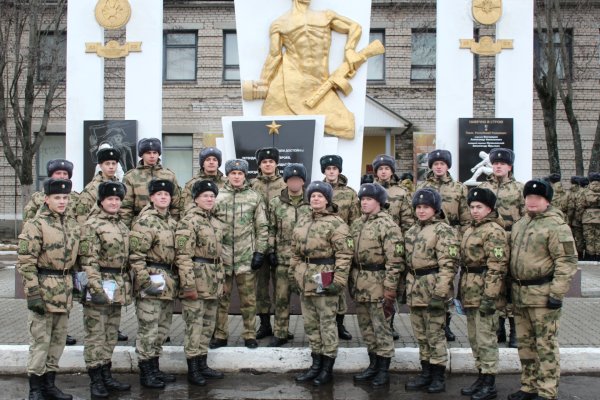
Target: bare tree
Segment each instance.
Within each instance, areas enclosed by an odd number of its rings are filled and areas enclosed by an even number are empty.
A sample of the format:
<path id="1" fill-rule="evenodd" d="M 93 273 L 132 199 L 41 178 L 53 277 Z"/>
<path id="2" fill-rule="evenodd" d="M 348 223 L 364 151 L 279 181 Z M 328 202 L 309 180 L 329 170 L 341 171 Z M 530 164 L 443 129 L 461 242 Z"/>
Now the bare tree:
<path id="1" fill-rule="evenodd" d="M 64 53 L 66 36 L 62 27 L 66 13 L 66 0 L 58 0 L 51 2 L 43 0 L 2 0 L 0 4 L 0 12 L 2 19 L 0 26 L 0 136 L 4 153 L 8 162 L 15 171 L 21 185 L 21 194 L 22 204 L 26 203 L 31 195 L 34 175 L 33 170 L 34 158 L 44 139 L 49 119 L 58 106 L 55 101 L 57 97 L 64 89 Z"/>

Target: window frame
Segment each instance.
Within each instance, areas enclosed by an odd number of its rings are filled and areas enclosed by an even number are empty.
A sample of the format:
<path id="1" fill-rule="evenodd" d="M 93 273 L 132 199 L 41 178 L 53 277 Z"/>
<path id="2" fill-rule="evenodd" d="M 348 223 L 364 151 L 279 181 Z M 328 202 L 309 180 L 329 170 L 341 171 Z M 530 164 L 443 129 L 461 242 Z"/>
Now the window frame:
<path id="1" fill-rule="evenodd" d="M 434 33 L 434 39 L 436 39 L 437 31 L 435 28 L 412 28 L 411 31 L 411 58 L 410 83 L 417 83 L 430 84 L 436 82 L 435 74 L 437 67 L 437 59 L 433 65 L 423 64 L 413 64 L 412 58 L 413 52 L 413 41 L 415 34 L 424 33 Z M 421 79 L 413 78 L 413 72 L 416 68 L 420 68 L 422 70 L 426 70 L 433 71 L 433 78 Z"/>
<path id="2" fill-rule="evenodd" d="M 386 82 L 387 73 L 386 75 L 386 53 L 381 55 L 383 62 L 382 68 L 383 76 L 381 79 L 369 79 L 367 71 L 367 84 L 372 85 L 384 85 Z M 386 33 L 385 28 L 374 28 L 369 31 L 370 35 L 374 33 L 381 33 L 382 37 L 382 43 L 385 49 L 386 43 Z M 368 62 L 367 67 L 368 69 Z"/>
<path id="3" fill-rule="evenodd" d="M 36 161 L 36 170 L 35 168 L 36 181 L 35 182 L 36 190 L 41 190 L 44 181 L 49 178 L 46 174 L 45 176 L 46 165 L 40 165 L 40 156 L 41 151 L 38 150 L 35 155 Z M 66 132 L 47 132 L 42 143 L 40 148 L 44 145 L 45 139 L 49 137 L 62 137 L 66 145 Z M 57 158 L 65 158 L 64 154 Z M 45 174 L 40 174 L 40 168 L 42 168 L 42 172 Z"/>
<path id="4" fill-rule="evenodd" d="M 192 82 L 196 82 L 198 78 L 198 30 L 176 30 L 170 29 L 163 31 L 163 83 Z M 171 48 L 188 49 L 194 48 L 194 77 L 189 79 L 167 79 L 167 50 Z M 168 45 L 168 34 L 187 34 L 194 35 L 194 45 L 173 45 Z"/>
<path id="5" fill-rule="evenodd" d="M 240 69 L 239 60 L 239 52 L 238 55 L 238 64 L 227 64 L 226 53 L 227 55 L 227 48 L 226 44 L 227 40 L 227 35 L 234 34 L 236 35 L 236 44 L 237 42 L 237 30 L 233 29 L 224 29 L 223 31 L 222 44 L 223 42 L 222 51 L 222 81 L 227 84 L 232 84 L 239 83 L 241 79 L 228 79 L 226 76 L 228 71 L 237 70 L 239 74 Z"/>
<path id="6" fill-rule="evenodd" d="M 562 73 L 557 75 L 558 79 L 562 81 L 568 79 L 573 82 L 573 62 L 574 28 L 565 28 L 564 30 L 565 34 L 568 39 L 566 44 L 567 50 L 569 76 L 566 76 L 566 72 L 564 66 L 561 68 Z M 534 65 L 535 73 L 538 78 L 542 77 L 542 69 L 541 58 L 543 54 L 545 56 L 543 48 L 544 43 L 541 42 L 538 29 L 534 29 Z M 554 35 L 560 33 L 558 29 L 554 29 L 552 33 L 553 47 L 556 53 L 561 59 L 560 52 L 560 42 L 554 42 Z M 548 37 L 548 29 L 542 29 L 542 33 Z M 547 71 L 543 73 L 547 75 Z"/>
<path id="7" fill-rule="evenodd" d="M 62 76 L 59 82 L 63 83 L 66 82 L 67 56 L 67 33 L 65 29 L 58 32 L 54 31 L 46 31 L 40 32 L 37 62 L 36 69 L 36 81 L 40 84 L 48 84 L 49 81 L 47 77 L 42 76 L 42 70 L 48 75 L 52 74 L 53 62 L 52 58 L 47 65 L 42 63 L 43 59 L 42 55 L 43 49 L 42 41 L 48 37 L 55 37 L 57 33 L 63 38 L 61 43 L 64 43 L 64 53 L 62 69 Z"/>
<path id="8" fill-rule="evenodd" d="M 175 133 L 162 133 L 162 153 L 164 154 L 170 151 L 191 151 L 190 170 L 192 172 L 190 176 L 193 177 L 194 151 L 194 133 L 177 132 Z M 187 137 L 191 139 L 191 143 L 190 146 L 171 146 L 167 144 L 167 137 Z M 169 167 L 165 162 L 166 159 L 168 162 L 168 157 L 165 158 L 161 157 L 161 161 L 164 166 Z M 185 182 L 179 182 L 179 176 L 178 181 L 180 184 Z"/>

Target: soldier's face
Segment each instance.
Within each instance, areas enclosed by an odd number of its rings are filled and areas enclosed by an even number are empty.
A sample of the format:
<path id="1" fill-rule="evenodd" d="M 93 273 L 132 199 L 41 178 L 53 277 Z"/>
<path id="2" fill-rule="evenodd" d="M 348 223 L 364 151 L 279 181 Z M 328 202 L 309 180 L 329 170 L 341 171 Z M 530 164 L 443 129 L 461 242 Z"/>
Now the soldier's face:
<path id="1" fill-rule="evenodd" d="M 497 177 L 502 178 L 508 176 L 509 172 L 512 170 L 512 166 L 506 163 L 502 162 L 495 162 L 492 164 L 493 170 L 493 174 Z"/>
<path id="2" fill-rule="evenodd" d="M 545 212 L 549 205 L 550 204 L 546 198 L 538 195 L 530 194 L 525 199 L 525 204 L 526 208 L 529 213 L 535 213 L 533 214 Z"/>
<path id="3" fill-rule="evenodd" d="M 338 179 L 340 172 L 337 166 L 327 166 L 325 170 L 325 174 L 327 182 L 335 183 L 339 180 Z"/>
<path id="4" fill-rule="evenodd" d="M 120 197 L 116 196 L 109 196 L 100 202 L 101 206 L 105 212 L 112 215 L 116 214 L 119 210 L 121 206 L 121 201 Z"/>
<path id="5" fill-rule="evenodd" d="M 65 170 L 57 170 L 52 173 L 51 178 L 58 179 L 69 179 L 69 176 L 67 171 Z"/>
<path id="6" fill-rule="evenodd" d="M 209 156 L 204 160 L 203 167 L 204 171 L 209 175 L 216 174 L 218 167 L 218 160 L 217 158 L 213 156 Z"/>
<path id="7" fill-rule="evenodd" d="M 197 206 L 204 210 L 208 210 L 206 211 L 212 210 L 215 204 L 216 197 L 212 191 L 205 191 L 196 197 L 194 200 Z"/>
<path id="8" fill-rule="evenodd" d="M 158 152 L 156 151 L 148 151 L 142 154 L 142 158 L 144 165 L 156 165 L 160 156 Z"/>
<path id="9" fill-rule="evenodd" d="M 69 197 L 67 194 L 54 194 L 45 196 L 45 202 L 50 210 L 57 213 L 62 214 L 64 213 L 68 205 Z"/>
<path id="10" fill-rule="evenodd" d="M 486 205 L 480 202 L 474 201 L 473 200 L 469 206 L 472 218 L 476 221 L 480 221 L 488 215 L 492 210 Z"/>
<path id="11" fill-rule="evenodd" d="M 377 214 L 380 210 L 380 205 L 378 201 L 371 197 L 365 196 L 364 195 L 361 199 L 361 212 L 367 215 Z"/>
<path id="12" fill-rule="evenodd" d="M 383 165 L 378 168 L 376 172 L 377 178 L 381 181 L 386 182 L 390 180 L 392 176 L 393 172 L 391 168 L 387 165 Z"/>
<path id="13" fill-rule="evenodd" d="M 325 196 L 319 192 L 314 192 L 311 194 L 310 201 L 310 205 L 312 209 L 316 211 L 320 211 L 324 210 L 327 206 L 327 200 Z"/>
<path id="14" fill-rule="evenodd" d="M 415 213 L 417 217 L 420 221 L 425 221 L 431 218 L 435 215 L 435 209 L 427 205 L 420 204 L 419 206 L 418 204 L 415 210 Z"/>
<path id="15" fill-rule="evenodd" d="M 435 176 L 437 177 L 441 177 L 445 176 L 448 170 L 448 166 L 445 162 L 441 161 L 435 161 L 432 165 L 432 170 Z"/>
<path id="16" fill-rule="evenodd" d="M 290 192 L 294 193 L 298 193 L 301 192 L 304 184 L 304 180 L 302 178 L 296 177 L 289 177 L 287 181 L 287 186 Z"/>
<path id="17" fill-rule="evenodd" d="M 260 168 L 263 175 L 270 176 L 274 175 L 277 164 L 275 160 L 269 159 L 263 159 L 260 164 Z"/>
<path id="18" fill-rule="evenodd" d="M 171 195 L 166 191 L 159 191 L 150 195 L 150 199 L 154 205 L 155 208 L 161 212 L 168 210 L 171 202 Z"/>
<path id="19" fill-rule="evenodd" d="M 108 177 L 111 178 L 116 175 L 115 174 L 117 169 L 118 164 L 116 161 L 112 160 L 107 160 L 100 164 L 100 168 L 103 174 Z"/>
<path id="20" fill-rule="evenodd" d="M 242 187 L 245 179 L 245 175 L 242 171 L 234 170 L 228 174 L 228 180 L 233 187 Z"/>

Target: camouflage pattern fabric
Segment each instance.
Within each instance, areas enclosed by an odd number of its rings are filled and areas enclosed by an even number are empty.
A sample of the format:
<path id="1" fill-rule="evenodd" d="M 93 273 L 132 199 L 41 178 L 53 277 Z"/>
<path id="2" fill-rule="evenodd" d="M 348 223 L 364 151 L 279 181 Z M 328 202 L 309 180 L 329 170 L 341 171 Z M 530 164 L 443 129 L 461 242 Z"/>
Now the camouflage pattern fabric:
<path id="1" fill-rule="evenodd" d="M 85 187 L 79 196 L 79 200 L 76 208 L 77 220 L 80 225 L 84 224 L 89 214 L 97 203 L 98 193 L 98 188 L 101 183 L 107 181 L 118 182 L 117 177 L 109 178 L 105 178 L 101 170 Z"/>
<path id="2" fill-rule="evenodd" d="M 240 301 L 240 312 L 242 316 L 244 328 L 242 335 L 242 339 L 255 339 L 256 297 L 255 287 L 256 283 L 256 277 L 254 273 L 234 274 L 232 275 L 226 275 L 224 285 L 224 295 L 219 299 L 214 337 L 218 339 L 227 339 L 229 335 L 228 324 L 228 316 L 233 285 L 233 280 L 235 277 Z"/>
<path id="3" fill-rule="evenodd" d="M 504 221 L 504 226 L 506 230 L 510 230 L 513 224 L 519 220 L 525 213 L 525 205 L 523 195 L 523 184 L 516 181 L 510 172 L 508 177 L 501 181 L 493 174 L 488 177 L 486 181 L 481 184 L 479 188 L 485 188 L 494 192 L 497 198 L 496 205 L 496 209 Z"/>
<path id="4" fill-rule="evenodd" d="M 84 359 L 87 369 L 95 368 L 111 362 L 113 352 L 117 342 L 118 336 L 118 332 L 121 316 L 121 305 L 102 305 L 84 304 L 83 311 L 83 322 L 85 335 L 84 342 Z"/>
<path id="5" fill-rule="evenodd" d="M 596 257 L 600 256 L 600 181 L 592 181 L 588 187 L 581 190 L 577 198 L 576 213 L 577 226 L 581 226 L 585 245 L 586 256 Z"/>
<path id="6" fill-rule="evenodd" d="M 23 220 L 23 224 L 28 221 L 34 218 L 37 213 L 42 207 L 44 204 L 45 194 L 43 191 L 39 191 L 32 194 L 30 201 L 26 205 L 23 210 L 22 216 Z M 64 214 L 67 218 L 77 219 L 77 208 L 79 195 L 76 191 L 72 191 L 69 195 L 69 202 Z"/>
<path id="7" fill-rule="evenodd" d="M 307 296 L 303 294 L 301 297 L 301 306 L 304 324 L 305 334 L 308 339 L 311 352 L 334 358 L 337 356 L 338 344 L 338 333 L 337 329 L 336 316 L 338 308 L 338 296 Z"/>
<path id="8" fill-rule="evenodd" d="M 554 192 L 553 197 L 551 205 L 558 209 L 564 214 L 566 219 L 567 219 L 569 195 L 565 190 L 561 182 L 550 183 Z"/>
<path id="9" fill-rule="evenodd" d="M 289 264 L 282 264 L 280 263 L 276 269 L 275 292 L 275 303 L 274 324 L 273 328 L 274 336 L 283 339 L 287 339 L 289 326 L 289 318 L 290 312 L 289 310 L 291 293 L 290 289 L 289 274 Z"/>
<path id="10" fill-rule="evenodd" d="M 169 300 L 150 298 L 138 298 L 136 301 L 136 312 L 138 323 L 138 331 L 136 339 L 136 351 L 139 360 L 148 360 L 156 357 L 160 357 L 162 353 L 162 347 L 169 333 L 171 327 L 173 310 L 173 301 Z"/>
<path id="11" fill-rule="evenodd" d="M 210 180 L 214 182 L 220 190 L 224 185 L 226 181 L 226 178 L 220 170 L 217 170 L 217 175 L 207 175 L 204 170 L 201 169 L 197 174 L 186 183 L 182 191 L 181 199 L 179 208 L 183 214 L 195 206 L 194 200 L 192 197 L 192 190 L 193 186 L 197 181 L 204 180 Z"/>
<path id="12" fill-rule="evenodd" d="M 207 354 L 209 343 L 215 327 L 218 300 L 214 299 L 202 299 L 194 300 L 182 299 L 182 317 L 185 323 L 184 352 L 187 359 Z"/>
<path id="13" fill-rule="evenodd" d="M 376 178 L 375 182 L 380 184 L 387 190 L 389 207 L 387 211 L 393 218 L 395 223 L 401 228 L 403 234 L 405 234 L 408 230 L 415 222 L 411 202 L 411 195 L 404 187 L 399 185 L 397 177 L 394 174 L 390 182 L 383 182 Z"/>
<path id="14" fill-rule="evenodd" d="M 367 347 L 368 353 L 373 353 L 379 356 L 389 358 L 393 357 L 395 353 L 394 345 L 390 323 L 390 319 L 386 319 L 383 310 L 383 302 L 356 302 L 356 315 L 363 339 Z"/>
<path id="15" fill-rule="evenodd" d="M 420 361 L 427 361 L 431 364 L 445 366 L 448 360 L 448 350 L 447 343 L 444 332 L 446 321 L 446 317 L 445 313 L 439 316 L 431 316 L 426 307 L 410 307 L 410 319 L 413 332 L 419 348 L 419 357 Z"/>
<path id="16" fill-rule="evenodd" d="M 477 308 L 466 308 L 468 338 L 475 361 L 476 368 L 483 374 L 497 375 L 498 371 L 498 367 L 499 353 L 496 333 L 498 328 L 499 320 L 498 311 L 488 316 L 482 316 Z"/>
<path id="17" fill-rule="evenodd" d="M 65 313 L 48 313 L 41 315 L 32 311 L 28 311 L 28 325 L 30 336 L 30 340 L 29 355 L 27 365 L 27 371 L 28 375 L 42 375 L 48 372 L 56 372 L 59 368 L 59 361 L 64 350 L 67 332 L 69 314 Z"/>
<path id="18" fill-rule="evenodd" d="M 346 176 L 342 174 L 339 174 L 337 183 L 331 184 L 333 191 L 333 201 L 338 207 L 338 214 L 347 225 L 350 226 L 354 220 L 355 220 L 361 217 L 360 204 L 356 191 L 347 185 L 348 180 Z M 323 181 L 328 182 L 325 178 Z"/>

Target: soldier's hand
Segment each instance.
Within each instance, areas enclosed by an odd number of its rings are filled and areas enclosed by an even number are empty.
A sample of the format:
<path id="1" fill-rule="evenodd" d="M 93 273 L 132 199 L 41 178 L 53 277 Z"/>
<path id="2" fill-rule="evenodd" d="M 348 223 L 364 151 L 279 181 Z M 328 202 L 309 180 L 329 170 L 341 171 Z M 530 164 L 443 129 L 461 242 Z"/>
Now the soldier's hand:
<path id="1" fill-rule="evenodd" d="M 152 283 L 143 289 L 146 295 L 153 296 L 157 296 L 161 295 L 163 291 L 160 287 L 160 284 L 156 283 Z"/>
<path id="2" fill-rule="evenodd" d="M 267 256 L 268 261 L 271 267 L 276 268 L 278 265 L 278 261 L 277 254 L 273 252 L 271 254 L 270 252 Z"/>
<path id="3" fill-rule="evenodd" d="M 251 263 L 251 269 L 256 271 L 262 267 L 264 262 L 264 254 L 259 252 L 254 252 L 253 255 Z"/>
<path id="4" fill-rule="evenodd" d="M 489 297 L 484 296 L 481 300 L 479 310 L 480 316 L 484 317 L 489 316 L 494 314 L 496 310 L 496 307 L 495 300 Z"/>
<path id="5" fill-rule="evenodd" d="M 387 301 L 391 302 L 395 301 L 396 297 L 396 291 L 388 290 L 384 290 L 384 299 Z"/>
<path id="6" fill-rule="evenodd" d="M 374 176 L 371 174 L 366 174 L 361 177 L 361 185 L 367 183 L 373 183 L 374 181 Z"/>
<path id="7" fill-rule="evenodd" d="M 395 311 L 394 302 L 396 300 L 391 300 L 385 299 L 383 303 L 384 318 L 388 319 L 394 315 Z"/>
<path id="8" fill-rule="evenodd" d="M 106 294 L 105 294 L 104 291 L 97 293 L 92 293 L 91 296 L 91 302 L 94 304 L 99 305 L 103 305 L 108 304 L 109 300 Z"/>
<path id="9" fill-rule="evenodd" d="M 562 306 L 562 300 L 560 300 L 556 299 L 551 296 L 548 297 L 548 298 L 546 307 L 553 310 L 560 309 Z"/>
<path id="10" fill-rule="evenodd" d="M 196 288 L 184 288 L 183 293 L 183 298 L 189 300 L 197 300 L 198 298 L 198 296 Z"/>
<path id="11" fill-rule="evenodd" d="M 40 293 L 36 293 L 34 294 L 28 295 L 27 300 L 27 307 L 29 310 L 34 312 L 40 315 L 44 315 L 46 310 L 45 307 L 44 303 L 39 294 Z"/>
<path id="12" fill-rule="evenodd" d="M 446 312 L 444 299 L 440 297 L 434 295 L 431 300 L 427 308 L 430 315 L 436 317 L 443 316 Z"/>

